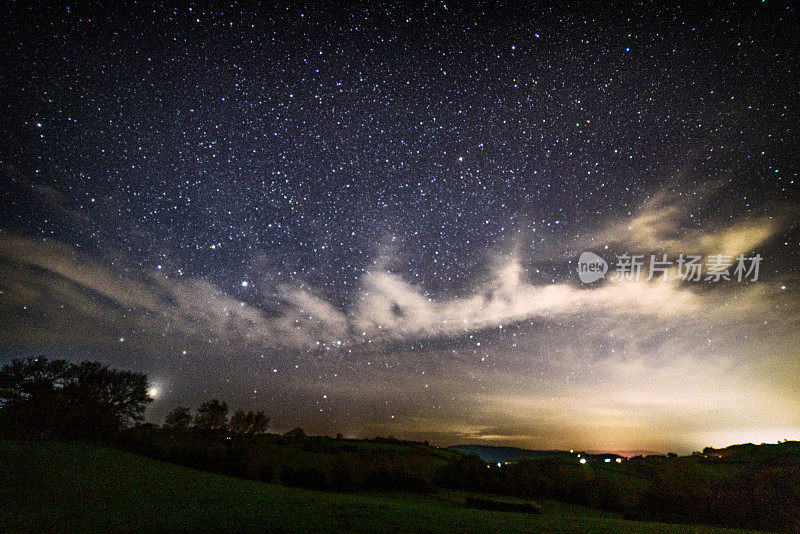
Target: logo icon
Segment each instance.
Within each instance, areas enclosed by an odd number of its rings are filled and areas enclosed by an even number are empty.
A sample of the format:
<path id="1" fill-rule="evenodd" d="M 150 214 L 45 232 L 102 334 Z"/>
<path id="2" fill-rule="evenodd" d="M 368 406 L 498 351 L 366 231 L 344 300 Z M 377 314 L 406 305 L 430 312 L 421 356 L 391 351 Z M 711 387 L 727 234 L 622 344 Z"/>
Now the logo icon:
<path id="1" fill-rule="evenodd" d="M 578 260 L 578 274 L 581 281 L 587 284 L 592 283 L 603 278 L 608 271 L 608 263 L 601 257 L 591 252 L 586 251 L 581 254 Z"/>

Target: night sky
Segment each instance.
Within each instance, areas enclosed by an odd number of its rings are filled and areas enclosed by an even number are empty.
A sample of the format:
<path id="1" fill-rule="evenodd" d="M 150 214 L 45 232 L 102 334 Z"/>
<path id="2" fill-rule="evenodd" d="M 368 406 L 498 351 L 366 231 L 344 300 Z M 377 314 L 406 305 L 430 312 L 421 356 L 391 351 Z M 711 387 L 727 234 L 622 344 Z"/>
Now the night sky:
<path id="1" fill-rule="evenodd" d="M 708 445 L 800 439 L 800 357 L 798 152 L 800 28 L 796 6 L 788 1 L 697 9 L 646 4 L 591 10 L 587 7 L 467 8 L 440 2 L 414 8 L 398 3 L 348 9 L 292 4 L 254 8 L 247 3 L 173 8 L 3 5 L 0 176 L 0 361 L 39 354 L 76 360 L 90 359 L 146 373 L 161 393 L 148 410 L 149 419 L 159 423 L 170 409 L 218 397 L 234 408 L 266 410 L 276 433 L 301 425 L 307 432 L 362 437 L 389 435 L 441 444 L 474 443 L 567 449 L 689 452 Z M 625 254 L 763 256 L 758 280 L 682 281 L 676 277 L 615 281 L 616 256 Z M 577 275 L 577 257 L 588 249 L 612 264 L 605 280 L 583 285 Z"/>

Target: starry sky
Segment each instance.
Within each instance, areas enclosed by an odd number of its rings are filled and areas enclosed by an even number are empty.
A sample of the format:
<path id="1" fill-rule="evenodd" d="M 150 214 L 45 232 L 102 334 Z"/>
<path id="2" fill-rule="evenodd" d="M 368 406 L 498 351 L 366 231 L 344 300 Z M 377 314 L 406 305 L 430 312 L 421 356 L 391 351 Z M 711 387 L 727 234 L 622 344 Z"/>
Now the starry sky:
<path id="1" fill-rule="evenodd" d="M 708 445 L 800 439 L 800 308 L 797 300 L 800 249 L 797 141 L 800 97 L 798 12 L 791 1 L 697 7 L 645 2 L 612 9 L 563 4 L 520 6 L 388 3 L 349 8 L 291 3 L 255 7 L 247 3 L 146 7 L 5 4 L 2 8 L 2 121 L 0 141 L 0 361 L 38 354 L 75 360 L 90 359 L 145 372 L 160 392 L 147 414 L 156 423 L 172 408 L 218 397 L 235 407 L 267 410 L 276 433 L 300 425 L 308 432 L 361 437 L 389 435 L 446 445 L 469 443 L 586 450 L 690 452 Z M 665 279 L 616 280 L 612 277 L 621 254 L 763 256 L 758 279 L 681 281 L 674 265 Z M 583 285 L 577 276 L 577 257 L 591 250 L 611 264 L 606 279 Z"/>

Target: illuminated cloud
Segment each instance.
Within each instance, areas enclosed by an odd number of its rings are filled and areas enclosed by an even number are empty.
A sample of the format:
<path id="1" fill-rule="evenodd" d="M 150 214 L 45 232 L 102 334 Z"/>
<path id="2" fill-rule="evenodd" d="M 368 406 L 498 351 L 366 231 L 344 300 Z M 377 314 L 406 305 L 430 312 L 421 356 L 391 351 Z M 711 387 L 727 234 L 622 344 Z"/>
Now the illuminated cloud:
<path id="1" fill-rule="evenodd" d="M 597 288 L 583 289 L 564 283 L 535 285 L 523 281 L 518 260 L 512 258 L 490 283 L 476 289 L 472 295 L 459 298 L 438 300 L 427 297 L 421 290 L 404 281 L 400 276 L 385 272 L 369 273 L 363 281 L 363 288 L 354 316 L 356 329 L 377 337 L 451 336 L 537 318 L 556 318 L 593 311 L 603 314 L 670 314 L 696 311 L 703 303 L 694 291 L 681 287 L 675 283 L 636 281 L 610 282 Z"/>
<path id="2" fill-rule="evenodd" d="M 106 324 L 115 317 L 122 323 L 121 312 L 135 320 L 141 329 L 221 342 L 227 345 L 279 347 L 309 350 L 333 344 L 340 346 L 366 340 L 381 341 L 457 337 L 473 332 L 534 320 L 563 320 L 576 315 L 595 316 L 587 320 L 610 324 L 622 317 L 673 316 L 680 315 L 729 318 L 732 312 L 725 302 L 734 290 L 739 315 L 768 304 L 763 294 L 754 288 L 743 286 L 713 292 L 674 280 L 616 280 L 611 272 L 605 282 L 581 288 L 575 280 L 549 283 L 529 282 L 519 254 L 498 256 L 486 263 L 495 266 L 488 280 L 454 298 L 436 297 L 404 280 L 402 276 L 382 269 L 365 272 L 350 309 L 341 310 L 302 283 L 279 283 L 269 295 L 270 304 L 240 300 L 207 280 L 136 269 L 119 260 L 116 265 L 104 266 L 63 244 L 6 234 L 0 240 L 0 251 L 15 271 L 6 305 L 37 302 L 39 306 L 68 305 L 86 318 Z M 771 237 L 779 226 L 774 222 L 734 223 L 706 235 L 698 229 L 673 239 L 681 219 L 677 203 L 664 195 L 656 195 L 639 214 L 620 224 L 630 231 L 621 233 L 619 225 L 599 230 L 590 241 L 596 243 L 607 241 L 670 251 L 687 250 L 734 254 L 751 250 Z M 41 294 L 41 282 L 34 272 L 47 273 L 48 295 Z M 55 308 L 47 316 L 59 315 Z"/>
<path id="3" fill-rule="evenodd" d="M 617 245 L 627 252 L 640 252 L 665 253 L 672 257 L 681 254 L 721 254 L 735 256 L 757 251 L 757 247 L 764 245 L 785 223 L 784 218 L 795 209 L 791 208 L 774 216 L 762 217 L 744 217 L 740 220 L 716 221 L 699 228 L 694 221 L 695 214 L 703 207 L 701 198 L 683 193 L 658 192 L 647 201 L 637 213 L 618 222 L 612 222 L 606 227 L 586 237 L 579 239 L 577 245 L 586 248 L 594 248 L 606 245 Z"/>

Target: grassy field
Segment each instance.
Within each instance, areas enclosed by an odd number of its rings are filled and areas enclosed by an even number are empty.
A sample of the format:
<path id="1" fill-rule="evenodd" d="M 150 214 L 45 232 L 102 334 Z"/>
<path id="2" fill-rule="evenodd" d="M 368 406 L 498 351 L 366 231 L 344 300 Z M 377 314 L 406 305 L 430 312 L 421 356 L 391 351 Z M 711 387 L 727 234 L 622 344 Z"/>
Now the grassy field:
<path id="1" fill-rule="evenodd" d="M 73 443 L 0 441 L 0 532 L 62 531 L 154 531 L 177 530 L 311 532 L 649 532 L 732 532 L 711 528 L 626 521 L 607 513 L 553 501 L 540 501 L 542 514 L 528 514 L 466 509 L 463 504 L 466 493 L 444 492 L 434 495 L 398 493 L 333 493 L 298 489 L 223 476 L 180 467 L 109 448 Z"/>

